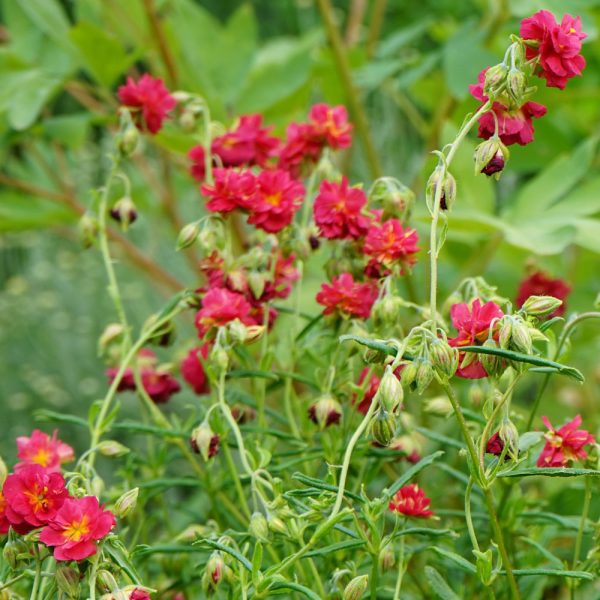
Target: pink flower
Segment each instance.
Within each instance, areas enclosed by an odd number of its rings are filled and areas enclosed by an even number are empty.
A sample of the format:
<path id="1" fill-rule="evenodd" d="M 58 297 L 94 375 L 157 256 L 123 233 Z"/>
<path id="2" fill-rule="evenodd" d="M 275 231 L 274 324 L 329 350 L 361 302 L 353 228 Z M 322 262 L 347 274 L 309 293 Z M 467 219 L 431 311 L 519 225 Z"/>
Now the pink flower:
<path id="1" fill-rule="evenodd" d="M 95 554 L 97 550 L 96 542 L 104 537 L 112 530 L 116 523 L 113 513 L 100 506 L 98 500 L 94 495 L 80 498 L 70 498 L 66 500 L 53 519 L 40 533 L 40 541 L 54 548 L 54 559 L 67 561 L 72 560 L 80 561 Z"/>
<path id="2" fill-rule="evenodd" d="M 329 239 L 356 239 L 364 236 L 368 229 L 370 220 L 361 212 L 368 202 L 365 192 L 357 187 L 349 188 L 347 178 L 343 177 L 340 183 L 325 181 L 321 183 L 319 192 L 314 202 L 314 220 L 319 229 L 322 236 Z"/>
<path id="3" fill-rule="evenodd" d="M 539 271 L 532 274 L 520 283 L 515 305 L 520 308 L 529 297 L 533 295 L 550 296 L 562 300 L 563 304 L 545 318 L 547 319 L 564 315 L 566 308 L 566 300 L 571 291 L 570 285 L 565 281 L 559 278 L 554 279 L 544 272 Z"/>
<path id="4" fill-rule="evenodd" d="M 300 206 L 305 192 L 303 185 L 291 178 L 287 172 L 282 170 L 261 171 L 256 180 L 256 188 L 255 192 L 246 205 L 250 211 L 248 222 L 269 233 L 276 233 L 290 224 L 296 212 Z"/>
<path id="5" fill-rule="evenodd" d="M 149 593 L 144 590 L 140 588 L 134 588 L 129 595 L 129 600 L 151 600 L 151 597 Z"/>
<path id="6" fill-rule="evenodd" d="M 212 289 L 206 293 L 202 300 L 202 307 L 197 313 L 195 319 L 195 324 L 200 337 L 202 337 L 213 328 L 223 326 L 238 318 L 243 324 L 252 324 L 252 320 L 250 317 L 251 305 L 242 294 L 229 291 L 228 289 L 222 288 Z"/>
<path id="7" fill-rule="evenodd" d="M 202 194 L 210 200 L 206 203 L 206 208 L 211 211 L 226 213 L 230 212 L 237 208 L 245 209 L 256 190 L 256 177 L 249 171 L 239 171 L 232 168 L 218 168 L 213 170 L 214 180 L 214 184 L 203 184 L 201 187 Z"/>
<path id="8" fill-rule="evenodd" d="M 200 347 L 195 347 L 190 350 L 185 358 L 181 363 L 181 374 L 186 381 L 192 388 L 196 394 L 201 395 L 208 394 L 210 390 L 209 382 L 203 367 L 203 360 L 207 360 L 210 349 L 210 344 L 205 344 Z"/>
<path id="9" fill-rule="evenodd" d="M 288 171 L 294 177 L 300 177 L 304 166 L 307 165 L 313 165 L 319 161 L 323 147 L 323 143 L 315 136 L 313 127 L 305 123 L 293 123 L 288 126 L 286 133 L 286 141 L 279 154 L 278 168 Z"/>
<path id="10" fill-rule="evenodd" d="M 342 106 L 331 107 L 323 103 L 313 105 L 309 114 L 310 123 L 313 129 L 313 135 L 318 139 L 322 139 L 324 143 L 333 149 L 342 149 L 351 146 L 351 134 L 352 126 L 348 121 L 348 116 L 346 108 Z"/>
<path id="11" fill-rule="evenodd" d="M 337 313 L 344 317 L 355 317 L 366 319 L 370 316 L 371 309 L 378 296 L 378 290 L 377 285 L 372 282 L 363 283 L 355 282 L 350 273 L 343 273 L 337 277 L 334 277 L 331 285 L 327 284 L 322 284 L 321 289 L 316 297 L 317 302 L 326 307 L 322 313 L 326 315 Z"/>
<path id="12" fill-rule="evenodd" d="M 54 431 L 52 437 L 37 429 L 32 432 L 30 437 L 22 436 L 18 437 L 16 441 L 18 450 L 17 455 L 20 460 L 15 466 L 15 470 L 19 470 L 22 466 L 30 464 L 38 464 L 50 472 L 60 472 L 62 463 L 66 463 L 74 460 L 74 451 L 71 447 L 57 438 L 57 430 Z"/>
<path id="13" fill-rule="evenodd" d="M 0 535 L 3 535 L 7 533 L 10 527 L 10 523 L 6 516 L 6 512 L 7 502 L 1 490 L 0 491 Z"/>
<path id="14" fill-rule="evenodd" d="M 389 504 L 389 508 L 392 512 L 396 512 L 405 516 L 423 518 L 428 518 L 434 514 L 429 508 L 431 500 L 425 496 L 424 492 L 419 488 L 417 484 L 411 484 L 401 488 L 393 497 Z"/>
<path id="15" fill-rule="evenodd" d="M 499 101 L 495 101 L 492 108 L 498 122 L 498 134 L 505 146 L 514 144 L 525 145 L 533 141 L 534 127 L 531 119 L 542 117 L 546 112 L 546 107 L 535 102 L 526 102 L 520 107 L 509 107 Z M 479 120 L 479 126 L 478 137 L 488 139 L 495 134 L 495 122 L 493 112 L 486 112 Z M 471 96 L 485 103 L 489 99 L 483 92 L 486 68 L 478 75 L 478 84 L 469 86 Z"/>
<path id="16" fill-rule="evenodd" d="M 520 34 L 523 39 L 532 41 L 535 43 L 526 45 L 526 58 L 530 60 L 539 56 L 540 76 L 546 80 L 548 87 L 556 87 L 563 89 L 570 78 L 580 75 L 586 65 L 586 61 L 580 53 L 583 39 L 588 36 L 581 31 L 581 18 L 565 14 L 560 25 L 556 21 L 554 15 L 548 11 L 542 10 L 521 22 Z"/>
<path id="17" fill-rule="evenodd" d="M 64 480 L 61 474 L 46 471 L 41 465 L 33 464 L 23 466 L 18 472 L 8 475 L 2 490 L 6 504 L 5 509 L 5 514 L 12 527 L 19 533 L 24 534 L 51 521 L 68 496 Z"/>
<path id="18" fill-rule="evenodd" d="M 119 88 L 118 93 L 119 98 L 123 105 L 137 110 L 131 114 L 140 130 L 146 128 L 150 133 L 155 134 L 162 128 L 163 121 L 167 118 L 167 113 L 176 106 L 176 100 L 172 97 L 161 79 L 152 77 L 148 74 L 144 74 L 136 83 L 131 77 L 127 78 L 127 83 Z"/>
<path id="19" fill-rule="evenodd" d="M 537 464 L 538 467 L 564 467 L 569 465 L 572 461 L 579 460 L 585 460 L 587 457 L 587 452 L 582 448 L 595 442 L 594 436 L 587 431 L 578 429 L 582 422 L 581 416 L 577 415 L 573 420 L 567 423 L 556 431 L 546 416 L 541 419 L 549 430 L 544 436 L 547 441 L 538 459 Z"/>
<path id="20" fill-rule="evenodd" d="M 493 321 L 502 317 L 503 313 L 497 304 L 491 301 L 482 305 L 480 300 L 476 298 L 469 304 L 464 303 L 454 304 L 450 312 L 452 323 L 459 333 L 456 337 L 448 340 L 450 346 L 457 347 L 472 345 L 480 345 L 488 339 L 491 325 L 492 332 L 495 336 L 496 325 L 492 325 Z M 460 378 L 477 379 L 487 377 L 487 373 L 479 360 L 475 359 L 465 367 L 459 367 L 456 373 Z M 459 352 L 459 366 L 463 361 L 465 357 L 465 352 Z"/>
<path id="21" fill-rule="evenodd" d="M 413 265 L 417 260 L 414 255 L 417 251 L 418 234 L 414 229 L 404 228 L 398 219 L 389 219 L 380 225 L 372 224 L 368 229 L 363 248 L 364 253 L 372 257 L 369 262 L 370 268 L 381 267 L 385 269 L 391 269 L 394 265 L 399 264 L 403 273 L 404 267 Z"/>

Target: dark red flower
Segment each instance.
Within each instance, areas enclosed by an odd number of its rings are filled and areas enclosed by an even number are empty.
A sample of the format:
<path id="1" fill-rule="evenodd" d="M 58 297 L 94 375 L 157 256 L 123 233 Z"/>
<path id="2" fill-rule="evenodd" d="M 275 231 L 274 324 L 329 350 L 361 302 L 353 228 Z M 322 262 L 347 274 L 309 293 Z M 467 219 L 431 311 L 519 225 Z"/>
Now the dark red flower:
<path id="1" fill-rule="evenodd" d="M 570 78 L 580 75 L 586 64 L 584 57 L 580 54 L 583 39 L 588 36 L 581 30 L 581 17 L 574 17 L 569 14 L 565 14 L 560 24 L 557 23 L 553 14 L 546 10 L 542 10 L 521 21 L 520 34 L 523 39 L 535 42 L 526 45 L 526 58 L 530 60 L 539 57 L 539 75 L 546 80 L 548 87 L 556 87 L 563 89 Z"/>
<path id="2" fill-rule="evenodd" d="M 503 316 L 503 312 L 498 305 L 491 301 L 484 304 L 477 297 L 469 304 L 464 303 L 454 304 L 451 309 L 450 313 L 453 325 L 458 331 L 456 338 L 448 339 L 449 346 L 458 347 L 472 345 L 480 345 L 487 340 L 492 326 L 492 332 L 495 336 L 497 327 L 491 323 Z M 487 371 L 476 357 L 472 362 L 464 367 L 459 366 L 456 373 L 459 377 L 474 379 L 487 377 Z M 465 352 L 459 352 L 459 365 L 463 363 Z"/>
<path id="3" fill-rule="evenodd" d="M 346 108 L 342 105 L 333 107 L 323 103 L 313 105 L 309 114 L 310 124 L 312 127 L 314 137 L 333 149 L 342 149 L 351 146 L 351 134 L 352 126 L 348 121 L 348 116 Z"/>
<path id="4" fill-rule="evenodd" d="M 293 123 L 288 126 L 286 133 L 286 141 L 280 152 L 279 156 L 278 167 L 289 172 L 294 177 L 298 178 L 302 173 L 303 167 L 309 165 L 313 165 L 319 160 L 323 148 L 323 144 L 314 134 L 314 130 L 311 125 L 304 123 Z"/>
<path id="5" fill-rule="evenodd" d="M 371 224 L 368 230 L 363 247 L 364 253 L 372 258 L 369 262 L 370 268 L 379 268 L 383 270 L 389 269 L 398 264 L 403 272 L 404 268 L 413 265 L 416 261 L 415 253 L 420 249 L 417 247 L 418 235 L 414 229 L 404 228 L 398 219 L 390 219 L 381 224 Z"/>
<path id="6" fill-rule="evenodd" d="M 323 428 L 338 424 L 340 421 L 342 414 L 342 410 L 338 401 L 331 396 L 324 396 L 309 406 L 308 415 L 311 421 Z"/>
<path id="7" fill-rule="evenodd" d="M 355 239 L 365 236 L 369 227 L 370 219 L 361 212 L 368 202 L 365 192 L 357 187 L 349 187 L 347 178 L 343 176 L 340 183 L 324 181 L 320 185 L 319 192 L 314 201 L 314 220 L 319 229 L 322 236 L 329 239 Z"/>
<path id="8" fill-rule="evenodd" d="M 365 416 L 380 385 L 380 378 L 375 374 L 373 374 L 370 379 L 365 391 L 364 395 L 357 407 L 357 410 Z M 364 367 L 359 375 L 358 385 L 362 386 L 369 371 L 369 367 Z M 353 403 L 355 403 L 358 398 L 354 395 Z"/>
<path id="9" fill-rule="evenodd" d="M 144 590 L 140 588 L 134 588 L 129 595 L 129 600 L 151 600 L 151 597 L 149 593 Z"/>
<path id="10" fill-rule="evenodd" d="M 491 454 L 496 456 L 500 456 L 504 449 L 504 443 L 499 434 L 499 432 L 495 432 L 488 440 L 486 446 L 486 453 Z"/>
<path id="11" fill-rule="evenodd" d="M 74 449 L 57 438 L 57 430 L 54 431 L 52 437 L 37 429 L 32 432 L 30 437 L 23 436 L 17 437 L 16 441 L 18 450 L 17 455 L 20 460 L 15 467 L 16 472 L 25 465 L 32 464 L 38 464 L 50 472 L 61 472 L 61 463 L 67 463 L 74 459 Z"/>
<path id="12" fill-rule="evenodd" d="M 504 154 L 499 150 L 486 165 L 482 168 L 481 173 L 490 176 L 503 171 L 505 165 L 505 161 Z"/>
<path id="13" fill-rule="evenodd" d="M 167 113 L 176 106 L 176 100 L 171 95 L 160 78 L 153 78 L 149 74 L 145 74 L 136 82 L 128 76 L 127 83 L 119 88 L 118 95 L 122 105 L 138 110 L 132 112 L 133 119 L 140 129 L 146 129 L 153 134 L 157 133 L 162 127 L 163 122 L 167 117 Z"/>
<path id="14" fill-rule="evenodd" d="M 405 516 L 413 517 L 426 518 L 432 516 L 433 512 L 429 508 L 431 500 L 425 496 L 424 492 L 419 488 L 417 484 L 411 484 L 401 488 L 393 497 L 389 504 L 389 508 L 392 512 L 396 512 Z"/>
<path id="15" fill-rule="evenodd" d="M 231 168 L 218 168 L 213 170 L 214 184 L 203 184 L 201 187 L 202 194 L 209 199 L 206 204 L 206 208 L 211 211 L 226 213 L 230 212 L 237 208 L 243 209 L 247 208 L 249 202 L 255 193 L 257 184 L 255 175 L 249 171 L 241 171 Z"/>
<path id="16" fill-rule="evenodd" d="M 195 323 L 198 333 L 201 338 L 213 328 L 223 326 L 238 318 L 243 324 L 253 324 L 254 322 L 250 317 L 250 312 L 252 307 L 242 294 L 233 292 L 223 288 L 216 288 L 208 291 L 202 299 L 202 307 L 197 313 L 195 319 Z"/>
<path id="17" fill-rule="evenodd" d="M 587 431 L 578 429 L 582 422 L 581 416 L 577 415 L 574 419 L 567 423 L 556 431 L 546 416 L 541 419 L 549 430 L 544 436 L 547 441 L 538 459 L 537 464 L 538 467 L 564 467 L 577 460 L 586 460 L 587 454 L 583 447 L 595 442 L 594 436 Z"/>
<path id="18" fill-rule="evenodd" d="M 80 498 L 70 498 L 65 501 L 54 517 L 40 533 L 40 540 L 47 545 L 55 547 L 53 555 L 56 560 L 72 560 L 79 561 L 95 554 L 97 550 L 96 542 L 104 537 L 112 530 L 116 523 L 113 513 L 104 509 L 104 506 L 100 506 L 98 500 L 94 495 Z"/>
<path id="19" fill-rule="evenodd" d="M 530 101 L 519 107 L 510 107 L 497 100 L 492 106 L 492 110 L 498 122 L 498 134 L 502 142 L 506 145 L 516 144 L 525 145 L 533 141 L 534 129 L 532 119 L 542 117 L 546 112 L 546 106 Z M 479 126 L 478 137 L 488 139 L 495 134 L 495 121 L 493 113 L 488 110 L 479 120 Z M 489 99 L 483 92 L 484 87 L 486 68 L 478 75 L 478 84 L 469 86 L 470 94 L 482 103 Z"/>
<path id="20" fill-rule="evenodd" d="M 316 297 L 317 302 L 325 306 L 323 314 L 328 315 L 334 313 L 340 314 L 345 317 L 355 317 L 366 319 L 370 316 L 371 309 L 378 296 L 378 290 L 377 285 L 372 282 L 360 283 L 355 281 L 350 273 L 343 273 L 337 277 L 333 277 L 332 284 L 322 284 L 321 288 Z"/>
<path id="21" fill-rule="evenodd" d="M 203 366 L 203 360 L 207 360 L 210 349 L 210 344 L 205 344 L 201 346 L 192 348 L 181 363 L 180 367 L 181 373 L 186 382 L 190 385 L 196 394 L 201 395 L 208 394 L 210 390 L 209 382 Z"/>
<path id="22" fill-rule="evenodd" d="M 544 272 L 538 271 L 532 274 L 520 283 L 515 304 L 520 308 L 529 297 L 534 295 L 545 296 L 550 296 L 564 301 L 559 307 L 545 318 L 547 319 L 564 315 L 566 308 L 566 301 L 571 291 L 570 285 L 565 281 L 559 278 L 554 279 Z"/>

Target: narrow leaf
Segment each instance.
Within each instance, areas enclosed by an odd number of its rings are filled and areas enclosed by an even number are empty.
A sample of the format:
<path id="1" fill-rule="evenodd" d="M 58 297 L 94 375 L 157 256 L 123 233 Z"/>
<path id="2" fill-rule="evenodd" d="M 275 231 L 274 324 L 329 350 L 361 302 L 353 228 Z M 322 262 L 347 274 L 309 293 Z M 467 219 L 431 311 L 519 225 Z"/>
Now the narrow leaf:
<path id="1" fill-rule="evenodd" d="M 518 469 L 511 471 L 498 473 L 498 477 L 522 477 L 535 476 L 558 477 L 568 477 L 591 476 L 596 477 L 600 476 L 600 470 L 580 468 L 548 467 L 530 467 L 532 468 Z"/>
<path id="2" fill-rule="evenodd" d="M 444 600 L 459 600 L 459 598 L 446 582 L 439 572 L 434 568 L 430 566 L 425 566 L 425 573 L 428 581 L 436 596 Z"/>
<path id="3" fill-rule="evenodd" d="M 419 472 L 442 456 L 445 452 L 440 450 L 435 452 L 434 453 L 423 458 L 409 469 L 387 490 L 386 495 L 389 498 L 393 496 L 396 492 L 418 474 Z"/>
<path id="4" fill-rule="evenodd" d="M 461 556 L 451 551 L 436 546 L 432 546 L 428 549 L 433 551 L 439 555 L 447 558 L 460 568 L 465 571 L 474 574 L 478 573 L 477 572 L 476 566 Z"/>

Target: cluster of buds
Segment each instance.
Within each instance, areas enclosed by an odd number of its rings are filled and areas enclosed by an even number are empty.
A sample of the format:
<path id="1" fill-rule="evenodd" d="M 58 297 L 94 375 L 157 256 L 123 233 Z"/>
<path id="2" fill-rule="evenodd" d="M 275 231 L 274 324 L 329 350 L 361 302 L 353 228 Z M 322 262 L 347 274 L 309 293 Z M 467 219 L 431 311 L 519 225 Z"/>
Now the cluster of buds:
<path id="1" fill-rule="evenodd" d="M 388 330 L 393 327 L 398 323 L 399 311 L 407 305 L 406 301 L 400 297 L 392 294 L 386 294 L 377 300 L 374 304 L 371 311 L 371 318 L 377 328 Z"/>
<path id="2" fill-rule="evenodd" d="M 428 181 L 426 187 L 426 200 L 429 211 L 433 214 L 436 195 L 439 198 L 439 208 L 444 211 L 450 211 L 455 201 L 457 192 L 456 181 L 453 175 L 449 173 L 442 163 L 435 168 Z"/>
<path id="3" fill-rule="evenodd" d="M 506 315 L 500 320 L 499 327 L 499 344 L 502 349 L 506 349 L 527 354 L 531 354 L 533 350 L 533 339 L 541 336 L 543 340 L 546 338 L 518 313 L 517 315 Z"/>
<path id="4" fill-rule="evenodd" d="M 434 377 L 434 368 L 429 358 L 425 357 L 418 357 L 411 362 L 407 363 L 402 372 L 402 379 L 404 383 L 420 395 L 425 391 L 433 379 Z"/>
<path id="5" fill-rule="evenodd" d="M 531 69 L 527 64 L 524 56 L 522 40 L 512 43 L 506 55 L 511 57 L 511 67 L 504 62 L 491 67 L 486 70 L 483 90 L 486 96 L 493 100 L 497 99 L 508 106 L 521 107 L 537 88 L 529 86 L 529 77 Z"/>
<path id="6" fill-rule="evenodd" d="M 399 219 L 404 222 L 409 216 L 415 201 L 415 195 L 413 191 L 405 185 L 396 179 L 391 177 L 381 177 L 374 182 L 368 193 L 369 205 L 381 205 L 383 212 L 382 219 L 393 218 Z"/>

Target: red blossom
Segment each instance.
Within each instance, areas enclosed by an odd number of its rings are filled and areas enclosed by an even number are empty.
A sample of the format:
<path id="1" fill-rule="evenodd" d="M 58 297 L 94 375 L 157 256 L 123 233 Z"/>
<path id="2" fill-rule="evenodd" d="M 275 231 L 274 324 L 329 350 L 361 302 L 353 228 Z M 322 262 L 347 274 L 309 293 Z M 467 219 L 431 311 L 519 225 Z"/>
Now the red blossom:
<path id="1" fill-rule="evenodd" d="M 365 416 L 380 385 L 380 378 L 375 374 L 373 374 L 370 379 L 363 396 L 356 409 Z M 369 367 L 364 367 L 359 375 L 358 385 L 362 386 L 369 371 Z M 357 398 L 355 394 L 353 402 L 356 402 Z"/>
<path id="2" fill-rule="evenodd" d="M 319 160 L 322 151 L 323 145 L 314 134 L 313 126 L 305 123 L 293 123 L 288 126 L 286 133 L 286 141 L 280 152 L 278 164 L 279 168 L 287 171 L 294 177 L 298 177 L 301 175 L 303 166 L 315 164 Z"/>
<path id="3" fill-rule="evenodd" d="M 129 600 L 151 600 L 151 597 L 149 593 L 144 590 L 140 588 L 136 588 L 132 590 L 132 591 L 129 595 Z"/>
<path id="4" fill-rule="evenodd" d="M 572 461 L 579 460 L 586 460 L 587 454 L 583 447 L 595 442 L 594 436 L 587 431 L 578 429 L 582 422 L 581 416 L 577 415 L 574 419 L 564 425 L 556 431 L 546 416 L 541 419 L 549 430 L 545 435 L 546 443 L 538 459 L 537 464 L 538 467 L 564 467 L 569 465 Z"/>
<path id="5" fill-rule="evenodd" d="M 6 504 L 5 509 L 5 514 L 12 527 L 19 533 L 24 534 L 53 520 L 58 511 L 68 497 L 64 479 L 61 474 L 49 472 L 39 465 L 32 464 L 23 466 L 18 472 L 8 475 L 2 490 Z"/>
<path id="6" fill-rule="evenodd" d="M 323 140 L 324 143 L 333 149 L 339 149 L 348 148 L 351 144 L 351 134 L 352 126 L 348 121 L 348 113 L 344 106 L 338 106 L 332 107 L 324 103 L 320 103 L 313 106 L 309 114 L 310 124 L 313 129 L 313 134 L 315 138 Z"/>
<path id="7" fill-rule="evenodd" d="M 100 506 L 98 500 L 95 496 L 86 496 L 81 498 L 71 498 L 67 499 L 51 521 L 40 533 L 40 541 L 54 548 L 54 559 L 59 560 L 73 560 L 80 561 L 95 554 L 97 550 L 96 542 L 104 537 L 112 530 L 116 523 L 113 513 Z"/>
<path id="8" fill-rule="evenodd" d="M 1 490 L 0 491 L 0 535 L 3 535 L 7 533 L 10 527 L 10 523 L 6 516 L 6 512 L 7 502 Z"/>
<path id="9" fill-rule="evenodd" d="M 211 211 L 226 213 L 230 212 L 237 208 L 243 209 L 247 208 L 249 202 L 256 190 L 256 177 L 249 171 L 241 171 L 231 168 L 218 168 L 213 170 L 214 184 L 203 184 L 201 187 L 202 194 L 210 199 L 206 204 L 206 208 Z"/>
<path id="10" fill-rule="evenodd" d="M 390 219 L 381 224 L 372 224 L 368 229 L 363 248 L 364 253 L 371 257 L 368 267 L 372 269 L 390 269 L 396 264 L 400 265 L 402 271 L 416 262 L 415 254 L 420 249 L 417 247 L 418 235 L 414 229 L 404 228 L 398 219 Z"/>
<path id="11" fill-rule="evenodd" d="M 154 78 L 148 74 L 144 74 L 137 82 L 128 76 L 127 83 L 119 88 L 118 93 L 119 98 L 123 105 L 137 110 L 132 115 L 137 126 L 141 129 L 146 128 L 150 133 L 155 134 L 162 128 L 163 121 L 167 118 L 167 113 L 176 106 L 176 100 L 171 95 L 160 78 Z"/>
<path id="12" fill-rule="evenodd" d="M 201 338 L 213 328 L 223 326 L 238 318 L 243 324 L 254 324 L 250 314 L 252 307 L 243 295 L 239 293 L 232 292 L 224 288 L 216 288 L 208 291 L 202 299 L 202 307 L 197 313 L 195 319 L 195 323 L 198 333 Z"/>
<path id="13" fill-rule="evenodd" d="M 411 484 L 401 488 L 393 497 L 389 504 L 389 508 L 392 512 L 396 512 L 404 516 L 413 517 L 426 518 L 433 515 L 433 511 L 429 510 L 431 500 L 425 496 L 424 492 L 419 488 L 417 484 Z"/>
<path id="14" fill-rule="evenodd" d="M 325 306 L 323 314 L 328 315 L 334 313 L 338 313 L 345 317 L 355 317 L 366 319 L 370 316 L 371 309 L 378 296 L 378 290 L 377 285 L 372 282 L 360 283 L 355 281 L 350 273 L 343 273 L 337 277 L 333 277 L 332 284 L 322 284 L 321 288 L 316 297 L 317 302 Z"/>
<path id="15" fill-rule="evenodd" d="M 565 14 L 560 24 L 557 23 L 553 14 L 546 10 L 542 10 L 521 22 L 520 34 L 523 39 L 535 42 L 526 45 L 526 58 L 530 60 L 539 57 L 540 76 L 546 80 L 548 87 L 555 87 L 563 89 L 570 78 L 580 75 L 586 65 L 586 61 L 580 53 L 583 39 L 588 36 L 581 31 L 581 18 Z"/>
<path id="16" fill-rule="evenodd" d="M 504 442 L 501 438 L 499 432 L 495 432 L 488 440 L 486 446 L 486 453 L 497 456 L 501 455 L 504 449 Z"/>
<path id="17" fill-rule="evenodd" d="M 208 394 L 210 390 L 210 385 L 203 366 L 203 360 L 207 360 L 210 349 L 210 345 L 206 343 L 201 346 L 195 347 L 191 349 L 181 363 L 180 367 L 181 373 L 186 382 L 190 385 L 196 394 L 201 395 Z"/>
<path id="18" fill-rule="evenodd" d="M 562 300 L 563 304 L 545 318 L 547 319 L 564 315 L 566 308 L 566 300 L 571 291 L 570 285 L 565 281 L 559 278 L 554 279 L 544 272 L 539 271 L 532 274 L 520 283 L 515 304 L 520 308 L 530 296 L 536 295 L 543 296 L 550 296 Z"/>
<path id="19" fill-rule="evenodd" d="M 464 303 L 454 304 L 451 309 L 450 313 L 453 325 L 458 331 L 456 338 L 448 339 L 450 346 L 457 347 L 472 345 L 480 345 L 488 339 L 490 328 L 493 321 L 503 316 L 503 312 L 498 305 L 490 301 L 484 304 L 477 297 L 469 304 Z M 477 379 L 487 377 L 487 373 L 480 360 L 476 359 L 465 367 L 459 367 L 456 373 L 460 378 Z M 459 366 L 465 358 L 465 352 L 459 352 Z M 493 330 L 497 329 L 494 324 Z"/>
<path id="20" fill-rule="evenodd" d="M 495 101 L 492 108 L 498 123 L 498 134 L 502 142 L 506 145 L 518 144 L 525 145 L 533 141 L 534 129 L 532 119 L 542 117 L 546 112 L 546 107 L 538 103 L 529 101 L 518 107 L 509 107 L 499 101 Z M 488 139 L 495 134 L 495 121 L 493 113 L 488 110 L 479 120 L 478 137 Z M 488 98 L 484 93 L 484 87 L 486 68 L 478 75 L 478 84 L 469 86 L 471 95 L 482 102 L 486 102 Z"/>
<path id="21" fill-rule="evenodd" d="M 74 460 L 74 452 L 72 447 L 58 439 L 56 429 L 53 433 L 52 437 L 37 429 L 32 432 L 30 437 L 24 436 L 18 437 L 16 441 L 18 450 L 17 455 L 20 460 L 15 467 L 17 471 L 25 465 L 32 464 L 38 464 L 50 472 L 60 472 L 62 463 L 66 463 Z"/>
<path id="22" fill-rule="evenodd" d="M 257 176 L 255 192 L 249 200 L 247 204 L 250 214 L 248 222 L 269 233 L 276 233 L 290 224 L 296 212 L 300 206 L 305 192 L 303 185 L 291 178 L 287 172 L 282 170 L 264 170 Z"/>
<path id="23" fill-rule="evenodd" d="M 365 192 L 357 187 L 348 187 L 348 179 L 344 176 L 340 183 L 324 181 L 320 185 L 319 192 L 314 201 L 314 220 L 319 229 L 322 236 L 329 239 L 355 239 L 365 236 L 369 227 L 370 219 L 361 212 L 368 202 Z"/>

